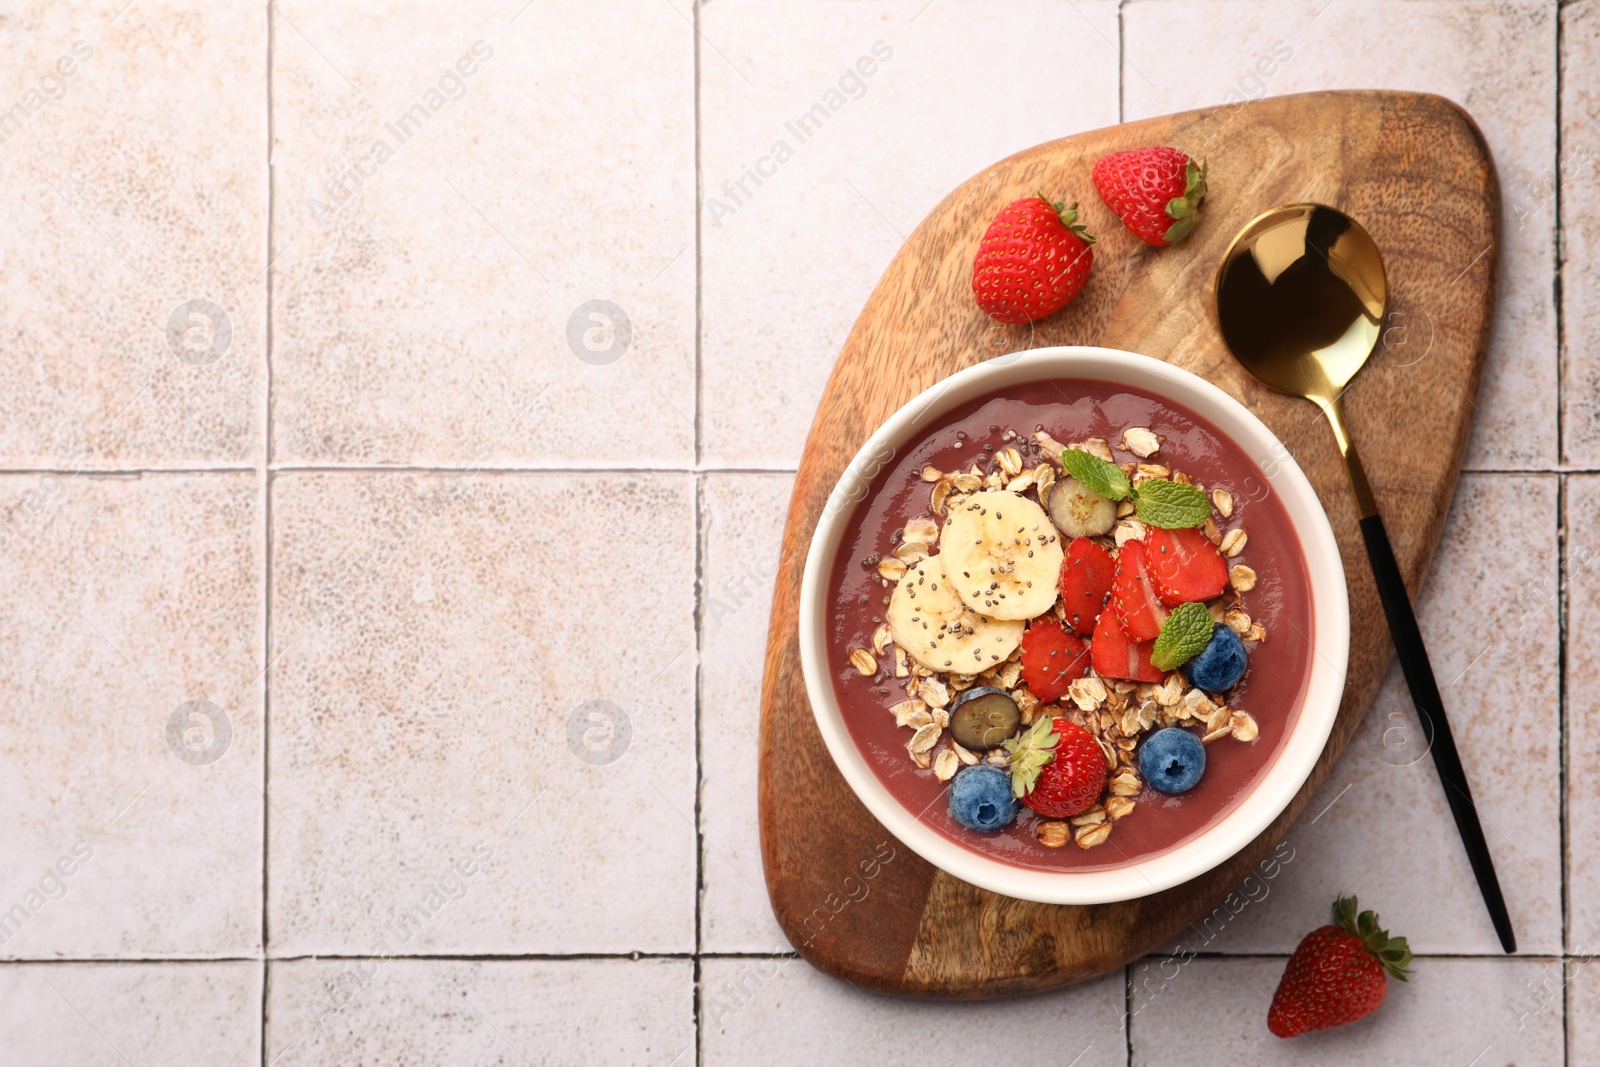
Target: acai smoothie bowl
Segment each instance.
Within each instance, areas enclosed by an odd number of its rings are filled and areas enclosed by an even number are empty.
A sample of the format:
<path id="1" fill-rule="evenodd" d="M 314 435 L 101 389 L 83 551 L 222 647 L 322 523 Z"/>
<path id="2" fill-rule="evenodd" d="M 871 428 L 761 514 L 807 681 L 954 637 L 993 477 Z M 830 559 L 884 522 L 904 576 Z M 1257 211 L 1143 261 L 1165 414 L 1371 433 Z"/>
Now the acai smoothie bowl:
<path id="1" fill-rule="evenodd" d="M 848 784 L 887 830 L 936 867 L 987 890 L 1043 903 L 1099 904 L 1151 894 L 1196 877 L 1242 849 L 1284 810 L 1311 772 L 1328 739 L 1342 694 L 1349 642 L 1348 602 L 1340 554 L 1320 501 L 1292 457 L 1256 416 L 1213 384 L 1160 360 L 1105 348 L 1063 347 L 1027 351 L 976 365 L 935 384 L 895 413 L 865 444 L 842 475 L 817 525 L 802 578 L 799 637 L 805 685 L 822 737 Z"/>

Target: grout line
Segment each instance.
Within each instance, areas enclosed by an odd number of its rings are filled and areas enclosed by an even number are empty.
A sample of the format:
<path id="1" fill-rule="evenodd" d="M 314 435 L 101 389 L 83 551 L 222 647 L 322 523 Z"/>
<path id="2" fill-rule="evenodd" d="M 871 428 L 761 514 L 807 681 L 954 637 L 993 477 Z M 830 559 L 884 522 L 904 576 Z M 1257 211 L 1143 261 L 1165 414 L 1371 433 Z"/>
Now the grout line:
<path id="1" fill-rule="evenodd" d="M 705 882 L 703 811 L 703 738 L 702 709 L 703 661 L 703 622 L 700 610 L 703 569 L 704 477 L 700 470 L 703 461 L 704 393 L 703 358 L 703 172 L 702 149 L 701 23 L 703 0 L 694 0 L 691 11 L 692 47 L 692 103 L 694 142 L 694 241 L 695 247 L 693 456 L 695 582 L 694 591 L 694 639 L 696 658 L 693 693 L 695 774 L 694 815 L 695 853 L 695 932 L 691 1003 L 696 1067 L 703 1067 L 705 1058 L 703 1003 L 704 918 L 703 913 Z"/>
<path id="2" fill-rule="evenodd" d="M 693 344 L 694 356 L 694 432 L 693 457 L 697 468 L 703 460 L 703 374 L 702 357 L 703 335 L 703 222 L 702 213 L 704 176 L 703 171 L 701 125 L 702 118 L 701 95 L 701 29 L 700 24 L 702 0 L 695 0 L 692 9 L 692 73 L 694 148 L 693 156 L 695 197 L 694 212 L 695 274 L 695 293 L 694 306 L 695 324 Z"/>
<path id="3" fill-rule="evenodd" d="M 268 960 L 264 956 L 260 962 L 260 979 L 261 983 L 259 1045 L 261 1067 L 271 1067 L 268 1057 L 268 1018 L 269 988 L 271 980 L 271 973 Z"/>
<path id="4" fill-rule="evenodd" d="M 263 558 L 262 615 L 262 664 L 271 665 L 272 619 L 271 612 L 272 568 L 271 464 L 273 456 L 272 407 L 273 313 L 274 182 L 273 165 L 274 120 L 273 111 L 273 0 L 266 4 L 266 169 L 267 185 L 264 349 L 263 442 L 259 491 L 261 503 Z M 269 1067 L 268 1000 L 271 970 L 267 957 L 269 945 L 268 909 L 270 840 L 269 835 L 270 744 L 269 739 L 270 669 L 261 674 L 261 860 L 260 941 L 262 954 L 259 1047 L 261 1067 Z"/>
<path id="5" fill-rule="evenodd" d="M 1565 475 L 1557 475 L 1557 574 L 1558 754 L 1558 859 L 1560 874 L 1561 947 L 1564 956 L 1571 944 L 1570 873 L 1568 858 L 1569 840 L 1569 759 L 1567 713 L 1567 629 L 1569 605 L 1567 515 L 1568 480 Z M 1555 417 L 1557 466 L 1565 469 L 1567 454 L 1565 435 L 1565 335 L 1563 315 L 1563 262 L 1564 254 L 1562 200 L 1564 46 L 1563 27 L 1566 18 L 1558 3 L 1554 17 L 1555 102 L 1555 163 L 1553 205 L 1554 266 L 1552 292 L 1556 350 L 1556 390 Z M 1571 982 L 1564 979 L 1568 969 L 1563 961 L 1561 1032 L 1563 1065 L 1570 1064 Z"/>
<path id="6" fill-rule="evenodd" d="M 1569 781 L 1569 763 L 1567 701 L 1567 632 L 1570 594 L 1569 587 L 1567 520 L 1568 484 L 1563 475 L 1558 481 L 1557 496 L 1558 586 L 1557 607 L 1558 723 L 1558 858 L 1560 878 L 1561 943 L 1564 959 L 1571 944 L 1570 871 L 1568 858 L 1570 834 L 1568 785 Z M 1563 1063 L 1570 1063 L 1567 1032 L 1570 1006 L 1570 981 L 1562 980 Z"/>
<path id="7" fill-rule="evenodd" d="M 302 952 L 266 956 L 246 955 L 149 957 L 63 957 L 0 959 L 0 968 L 17 966 L 182 964 L 195 965 L 222 963 L 271 963 L 313 961 L 357 961 L 379 959 L 469 962 L 568 961 L 693 961 L 696 952 L 654 952 L 641 950 L 629 952 L 511 953 L 487 954 L 453 953 L 448 952 L 400 954 L 381 956 L 342 953 Z M 796 952 L 776 952 L 706 951 L 697 955 L 710 960 L 792 960 L 800 958 Z"/>
<path id="8" fill-rule="evenodd" d="M 262 470 L 261 463 L 247 465 L 236 464 L 205 466 L 106 468 L 62 468 L 45 466 L 35 467 L 0 467 L 0 475 L 43 475 L 50 474 L 68 477 L 97 477 L 120 478 L 141 477 L 145 475 L 242 473 L 257 474 Z"/>
<path id="9" fill-rule="evenodd" d="M 1127 0 L 1118 0 L 1117 9 L 1117 25 L 1118 39 L 1117 43 L 1118 59 L 1118 124 L 1126 123 L 1125 110 L 1126 26 L 1125 15 Z M 1131 1065 L 1131 1044 L 1129 1054 Z"/>
<path id="10" fill-rule="evenodd" d="M 1125 1060 L 1128 1067 L 1133 1067 L 1133 1058 L 1134 1054 L 1132 1032 L 1131 1033 L 1134 1015 L 1133 1006 L 1133 963 L 1124 964 L 1124 1007 L 1123 1022 L 1125 1042 Z"/>
<path id="11" fill-rule="evenodd" d="M 80 477 L 129 478 L 147 476 L 209 474 L 265 474 L 350 473 L 507 475 L 693 474 L 756 476 L 798 474 L 795 466 L 675 465 L 565 466 L 354 464 L 305 464 L 288 462 L 250 465 L 106 468 L 0 467 L 0 476 L 45 475 Z M 1463 466 L 1459 474 L 1477 476 L 1600 475 L 1600 465 L 1511 468 L 1483 468 Z"/>
<path id="12" fill-rule="evenodd" d="M 696 475 L 694 490 L 695 553 L 694 614 L 696 660 L 695 668 L 694 707 L 695 796 L 694 801 L 695 857 L 695 943 L 693 1005 L 696 1039 L 696 1064 L 702 1064 L 704 1059 L 702 965 L 704 954 L 704 921 L 705 865 L 703 739 L 704 731 L 702 718 L 704 674 L 702 593 L 707 568 L 706 551 L 708 545 L 703 477 Z"/>
<path id="13" fill-rule="evenodd" d="M 743 474 L 796 474 L 798 468 L 781 468 L 685 465 L 552 466 L 470 465 L 450 466 L 382 464 L 361 465 L 299 464 L 279 464 L 272 468 L 275 473 L 433 473 L 460 474 L 560 474 L 567 475 L 672 473 L 677 474 L 724 473 Z"/>
<path id="14" fill-rule="evenodd" d="M 800 960 L 798 952 L 750 951 L 636 951 L 627 952 L 465 953 L 406 953 L 383 956 L 344 953 L 300 952 L 272 955 L 173 956 L 165 957 L 57 957 L 0 959 L 0 968 L 26 966 L 183 964 L 192 965 L 240 962 L 276 963 L 310 961 L 357 961 L 379 959 L 468 962 L 654 961 L 733 960 Z M 1561 960 L 1587 964 L 1600 962 L 1600 955 L 1550 951 L 1508 956 L 1496 948 L 1477 952 L 1437 952 L 1413 953 L 1413 959 L 1520 963 Z M 1291 949 L 1276 952 L 1262 951 L 1238 953 L 1218 952 L 1197 952 L 1190 958 L 1221 961 L 1286 960 L 1293 954 Z M 1139 963 L 1156 963 L 1168 957 L 1149 954 L 1129 961 L 1127 968 Z"/>
<path id="15" fill-rule="evenodd" d="M 1499 949 L 1495 948 L 1479 952 L 1437 952 L 1413 953 L 1413 960 L 1450 960 L 1519 963 L 1562 960 L 1575 960 L 1584 958 L 1566 954 L 1562 951 L 1508 955 Z M 1214 960 L 1284 960 L 1292 956 L 1292 949 L 1279 952 L 1247 952 L 1243 953 L 1211 952 L 1197 952 L 1190 958 Z M 1170 957 L 1154 955 L 1148 955 L 1131 962 L 1158 963 Z M 1600 956 L 1588 958 L 1600 961 Z"/>

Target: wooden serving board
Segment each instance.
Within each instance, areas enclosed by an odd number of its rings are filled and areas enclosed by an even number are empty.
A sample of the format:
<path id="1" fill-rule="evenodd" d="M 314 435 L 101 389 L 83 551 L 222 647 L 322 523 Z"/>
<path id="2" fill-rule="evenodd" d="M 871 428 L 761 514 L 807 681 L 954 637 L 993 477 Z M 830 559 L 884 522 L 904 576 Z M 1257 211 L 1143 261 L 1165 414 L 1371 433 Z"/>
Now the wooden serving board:
<path id="1" fill-rule="evenodd" d="M 760 742 L 760 824 L 767 885 L 777 918 L 797 951 L 820 969 L 874 990 L 913 996 L 980 998 L 1043 990 L 1105 973 L 1160 946 L 1218 902 L 1286 831 L 1350 740 L 1384 674 L 1393 651 L 1365 555 L 1346 476 L 1331 433 L 1311 404 L 1272 393 L 1249 378 L 1223 348 L 1211 303 L 1214 272 L 1229 241 L 1246 221 L 1275 204 L 1315 200 L 1345 210 L 1368 229 L 1386 258 L 1392 310 L 1385 344 L 1349 389 L 1344 402 L 1403 572 L 1414 595 L 1426 573 L 1451 499 L 1468 434 L 1490 328 L 1499 246 L 1499 189 L 1488 146 L 1468 113 L 1438 96 L 1389 92 L 1322 92 L 1151 119 L 1053 141 L 1000 161 L 956 189 L 924 220 L 889 266 L 848 338 L 819 405 L 795 484 L 775 592 L 763 688 Z M 1287 811 L 1249 847 L 1201 878 L 1144 899 L 1093 907 L 1039 905 L 984 892 L 935 869 L 891 837 L 850 792 L 823 745 L 804 692 L 796 636 L 800 576 L 815 521 L 840 473 L 868 435 L 911 396 L 962 367 L 1008 351 L 1060 344 L 1104 345 L 1164 358 L 1218 383 L 1252 410 L 1282 439 L 1315 486 L 1338 537 L 1351 595 L 1351 662 L 1337 724 L 1316 770 Z M 969 271 L 981 233 L 1001 205 L 1038 192 L 1080 200 L 1089 229 L 1100 237 L 1088 286 L 1066 310 L 1032 327 L 999 327 L 975 308 Z M 1167 143 L 1209 161 L 1210 189 L 1199 226 L 1185 242 L 1165 250 L 1142 245 L 1117 223 L 1092 189 L 1090 167 L 1110 151 Z"/>

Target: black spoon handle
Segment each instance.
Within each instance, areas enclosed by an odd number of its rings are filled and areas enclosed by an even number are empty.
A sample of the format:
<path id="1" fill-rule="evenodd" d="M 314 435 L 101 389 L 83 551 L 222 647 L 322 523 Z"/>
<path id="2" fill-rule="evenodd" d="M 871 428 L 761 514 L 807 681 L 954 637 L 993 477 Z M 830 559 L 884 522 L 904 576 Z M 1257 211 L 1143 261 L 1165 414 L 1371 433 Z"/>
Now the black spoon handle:
<path id="1" fill-rule="evenodd" d="M 1515 935 L 1462 763 L 1445 712 L 1442 700 L 1409 597 L 1380 515 L 1372 512 L 1359 521 L 1390 632 L 1421 724 L 1424 739 L 1431 753 L 1464 846 L 1500 942 L 1507 953 L 1516 952 Z"/>

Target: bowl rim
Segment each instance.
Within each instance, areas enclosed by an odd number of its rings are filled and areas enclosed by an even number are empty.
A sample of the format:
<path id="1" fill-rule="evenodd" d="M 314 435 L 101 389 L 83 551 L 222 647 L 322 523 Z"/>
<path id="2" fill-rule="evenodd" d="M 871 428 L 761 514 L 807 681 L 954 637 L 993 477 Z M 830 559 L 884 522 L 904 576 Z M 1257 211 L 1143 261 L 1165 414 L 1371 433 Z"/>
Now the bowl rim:
<path id="1" fill-rule="evenodd" d="M 931 385 L 898 409 L 863 443 L 831 491 L 810 542 L 801 581 L 798 636 L 802 673 L 812 712 L 827 749 L 851 789 L 886 830 L 932 865 L 968 883 L 1007 896 L 1047 904 L 1099 904 L 1144 897 L 1201 876 L 1246 847 L 1285 810 L 1316 766 L 1336 720 L 1348 664 L 1349 608 L 1342 558 L 1328 518 L 1309 480 L 1280 440 L 1237 399 L 1192 372 L 1151 356 L 1096 346 L 1057 346 L 1010 353 L 963 369 Z M 1156 855 L 1093 871 L 1046 871 L 1014 865 L 964 847 L 941 834 L 893 796 L 850 734 L 832 686 L 826 627 L 829 575 L 847 523 L 879 471 L 903 446 L 918 441 L 929 424 L 962 403 L 1003 388 L 1055 377 L 1068 377 L 1146 388 L 1206 418 L 1252 459 L 1283 502 L 1304 557 L 1311 591 L 1313 656 L 1298 717 L 1278 754 L 1261 772 L 1241 804 L 1187 840 Z"/>

